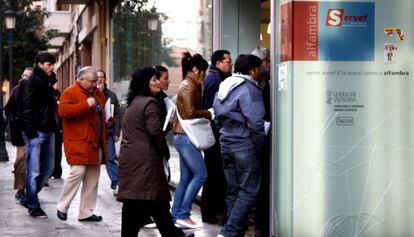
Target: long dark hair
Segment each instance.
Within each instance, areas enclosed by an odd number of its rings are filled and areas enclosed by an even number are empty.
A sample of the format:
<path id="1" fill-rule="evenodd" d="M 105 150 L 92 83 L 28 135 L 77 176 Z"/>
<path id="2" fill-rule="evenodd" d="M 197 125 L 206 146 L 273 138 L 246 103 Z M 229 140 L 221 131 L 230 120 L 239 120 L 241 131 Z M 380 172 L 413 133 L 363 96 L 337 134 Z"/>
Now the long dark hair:
<path id="1" fill-rule="evenodd" d="M 156 71 L 153 67 L 146 67 L 144 68 L 135 70 L 132 75 L 132 79 L 130 83 L 127 101 L 127 108 L 131 104 L 134 98 L 138 95 L 149 96 L 153 96 L 149 87 L 149 82 L 151 78 L 155 75 Z"/>
<path id="2" fill-rule="evenodd" d="M 189 71 L 192 71 L 193 67 L 195 67 L 200 71 L 206 71 L 208 67 L 208 64 L 206 60 L 199 54 L 194 54 L 192 57 L 191 54 L 189 52 L 185 52 L 181 61 L 182 67 L 182 76 L 184 80 L 186 76 Z"/>
<path id="3" fill-rule="evenodd" d="M 156 73 L 155 74 L 157 79 L 160 79 L 162 72 L 168 72 L 168 69 L 166 67 L 159 65 L 155 66 L 154 67 L 156 71 Z"/>

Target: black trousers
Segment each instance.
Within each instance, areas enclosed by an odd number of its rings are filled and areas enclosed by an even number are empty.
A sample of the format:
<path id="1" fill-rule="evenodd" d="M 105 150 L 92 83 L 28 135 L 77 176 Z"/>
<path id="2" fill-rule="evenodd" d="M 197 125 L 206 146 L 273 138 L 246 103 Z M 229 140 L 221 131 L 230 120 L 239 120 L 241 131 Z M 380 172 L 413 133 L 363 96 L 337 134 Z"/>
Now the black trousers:
<path id="1" fill-rule="evenodd" d="M 139 231 L 141 227 L 148 223 L 148 219 L 152 217 L 158 228 L 160 232 L 162 237 L 181 237 L 185 236 L 182 230 L 175 227 L 173 221 L 172 217 L 169 210 L 170 206 L 168 201 L 135 200 L 123 200 L 122 215 L 122 222 L 121 237 L 137 237 Z"/>
<path id="2" fill-rule="evenodd" d="M 227 182 L 224 173 L 221 154 L 221 149 L 217 138 L 217 143 L 212 147 L 204 152 L 204 159 L 208 176 L 203 186 L 200 208 L 203 222 L 214 222 L 218 215 L 223 215 L 224 218 L 227 207 L 226 206 Z"/>
<path id="3" fill-rule="evenodd" d="M 62 151 L 63 135 L 61 130 L 57 132 L 55 132 L 55 166 L 52 175 L 54 178 L 61 178 L 62 174 L 62 168 L 61 164 L 62 158 Z"/>
<path id="4" fill-rule="evenodd" d="M 265 151 L 261 159 L 260 166 L 261 164 L 262 179 L 261 186 L 258 194 L 257 203 L 257 210 L 256 231 L 259 231 L 261 237 L 266 237 L 270 236 L 270 195 L 271 167 L 271 139 L 270 134 L 266 137 L 268 142 L 266 146 Z"/>

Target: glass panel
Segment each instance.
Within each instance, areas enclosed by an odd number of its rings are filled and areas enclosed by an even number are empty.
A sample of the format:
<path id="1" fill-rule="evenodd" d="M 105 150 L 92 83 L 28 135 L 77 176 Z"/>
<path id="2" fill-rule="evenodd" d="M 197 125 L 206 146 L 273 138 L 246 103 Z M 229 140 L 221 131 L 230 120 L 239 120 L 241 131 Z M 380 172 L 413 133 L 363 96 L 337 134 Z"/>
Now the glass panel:
<path id="1" fill-rule="evenodd" d="M 260 38 L 261 6 L 259 0 L 223 0 L 223 48 L 230 51 L 234 59 L 240 54 L 250 54 L 256 47 L 260 45 Z"/>
<path id="2" fill-rule="evenodd" d="M 274 88 L 277 94 L 276 130 L 276 179 L 277 187 L 275 195 L 278 236 L 413 236 L 414 201 L 413 150 L 414 111 L 412 87 L 414 88 L 414 67 L 412 62 L 414 35 L 412 29 L 414 2 L 405 0 L 347 1 L 293 1 L 277 0 L 276 4 L 278 13 L 277 22 L 280 27 L 277 37 L 276 57 L 279 70 L 278 84 Z M 288 72 L 282 73 L 286 66 Z"/>
<path id="3" fill-rule="evenodd" d="M 161 0 L 151 1 L 123 0 L 117 5 L 114 12 L 112 22 L 113 31 L 112 48 L 112 81 L 111 88 L 120 96 L 124 96 L 127 92 L 131 73 L 137 68 L 154 65 L 162 65 L 168 67 L 171 83 L 167 94 L 174 94 L 180 83 L 182 78 L 180 65 L 183 52 L 188 51 L 192 53 L 201 53 L 205 58 L 209 58 L 212 52 L 212 0 Z M 185 6 L 185 9 L 178 7 L 179 6 Z"/>

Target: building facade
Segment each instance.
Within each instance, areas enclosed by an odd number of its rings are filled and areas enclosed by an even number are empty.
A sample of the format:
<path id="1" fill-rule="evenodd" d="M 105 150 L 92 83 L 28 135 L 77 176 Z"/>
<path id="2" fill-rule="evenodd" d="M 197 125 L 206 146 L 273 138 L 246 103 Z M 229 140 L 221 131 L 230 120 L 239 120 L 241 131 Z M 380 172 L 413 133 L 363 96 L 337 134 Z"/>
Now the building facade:
<path id="1" fill-rule="evenodd" d="M 411 57 L 414 53 L 412 29 L 414 2 L 410 0 L 337 0 L 315 1 L 277 0 L 271 1 L 249 0 L 159 0 L 152 1 L 66 0 L 52 0 L 43 2 L 52 12 L 49 26 L 61 29 L 60 37 L 51 42 L 51 51 L 57 54 L 59 86 L 62 90 L 72 84 L 80 67 L 92 65 L 107 71 L 109 87 L 122 97 L 126 94 L 130 76 L 134 68 L 158 64 L 168 67 L 172 82 L 168 94 L 173 95 L 181 80 L 180 59 L 182 52 L 200 53 L 208 59 L 215 49 L 228 49 L 234 58 L 243 53 L 250 53 L 258 45 L 271 48 L 272 118 L 272 171 L 271 232 L 275 236 L 414 236 L 413 218 L 414 177 L 412 173 L 414 108 L 412 95 L 414 68 Z M 57 25 L 59 19 L 67 19 Z"/>

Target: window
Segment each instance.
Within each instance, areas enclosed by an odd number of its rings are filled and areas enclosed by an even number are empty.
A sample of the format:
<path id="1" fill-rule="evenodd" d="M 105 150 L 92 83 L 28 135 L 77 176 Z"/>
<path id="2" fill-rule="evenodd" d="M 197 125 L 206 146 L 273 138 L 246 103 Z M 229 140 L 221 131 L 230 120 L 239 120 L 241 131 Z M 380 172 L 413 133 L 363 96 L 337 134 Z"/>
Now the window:
<path id="1" fill-rule="evenodd" d="M 166 66 L 169 70 L 169 74 L 171 82 L 170 87 L 167 93 L 171 94 L 175 93 L 182 78 L 180 65 L 181 65 L 182 52 L 199 53 L 208 60 L 212 52 L 212 0 L 178 0 L 174 1 L 168 0 L 157 0 L 150 4 L 145 1 L 139 1 L 123 0 L 115 8 L 112 20 L 112 88 L 117 92 L 120 97 L 127 93 L 129 84 L 130 76 L 135 69 L 147 66 L 160 65 Z M 185 10 L 176 6 L 186 6 Z M 186 9 L 193 9 L 191 12 Z"/>

